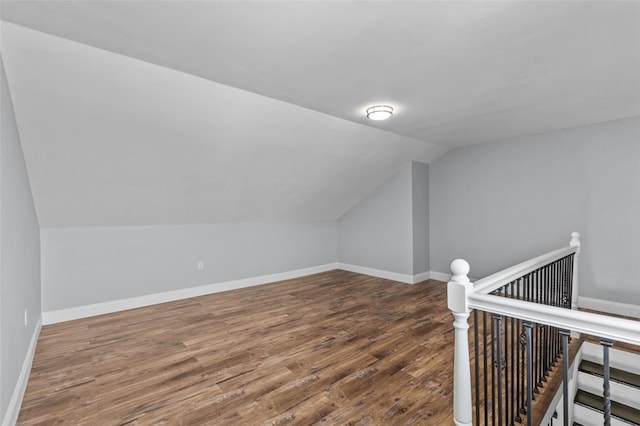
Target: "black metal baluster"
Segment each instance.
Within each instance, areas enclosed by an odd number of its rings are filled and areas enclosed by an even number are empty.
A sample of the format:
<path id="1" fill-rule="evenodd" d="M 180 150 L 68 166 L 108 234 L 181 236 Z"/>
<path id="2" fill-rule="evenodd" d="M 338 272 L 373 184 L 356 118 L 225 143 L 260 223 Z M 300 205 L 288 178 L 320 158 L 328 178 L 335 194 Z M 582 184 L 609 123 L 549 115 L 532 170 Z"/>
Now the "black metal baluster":
<path id="1" fill-rule="evenodd" d="M 538 354 L 539 352 L 539 366 L 538 387 L 541 388 L 544 380 L 545 368 L 546 369 L 544 352 L 545 348 L 545 337 L 546 327 L 543 325 L 538 325 L 540 336 Z M 544 285 L 548 272 L 548 268 L 546 268 L 542 271 L 542 275 L 540 285 L 541 293 L 540 304 L 544 304 Z"/>
<path id="2" fill-rule="evenodd" d="M 556 279 L 552 285 L 551 294 L 551 305 L 557 306 L 557 285 L 561 282 L 562 268 L 562 261 L 560 261 L 557 268 L 556 275 Z M 557 359 L 558 349 L 558 329 L 554 327 L 552 330 L 551 341 L 551 347 L 552 345 L 551 354 L 552 354 L 551 361 L 551 366 L 555 367 Z"/>
<path id="3" fill-rule="evenodd" d="M 572 284 L 572 264 L 573 264 L 572 260 L 572 256 L 568 256 L 565 268 L 565 277 L 563 287 L 560 292 L 560 306 L 566 307 L 565 303 L 564 305 L 563 295 Z"/>
<path id="4" fill-rule="evenodd" d="M 516 354 L 515 350 L 517 345 L 516 336 L 515 320 L 512 316 L 510 319 L 511 325 L 511 343 L 510 350 L 511 354 L 510 361 L 509 365 L 511 374 L 510 378 L 510 382 L 512 387 L 510 395 L 511 403 L 511 415 L 510 413 L 511 420 L 508 424 L 513 425 L 514 420 L 517 416 L 517 411 L 515 403 L 516 390 L 517 386 L 515 378 L 515 368 L 514 364 L 516 363 L 515 354 Z M 511 297 L 514 298 L 514 286 L 517 285 L 515 280 L 511 287 Z"/>
<path id="5" fill-rule="evenodd" d="M 555 292 L 555 306 L 561 306 L 561 290 L 564 285 L 566 281 L 567 258 L 565 257 L 563 260 L 561 267 L 561 272 L 560 279 L 556 287 Z"/>
<path id="6" fill-rule="evenodd" d="M 555 345 L 556 341 L 555 338 L 556 328 L 549 326 L 549 356 L 548 365 L 550 370 L 555 364 Z M 549 289 L 548 302 L 549 306 L 555 306 L 554 295 L 554 290 L 555 286 L 558 281 L 558 275 L 560 271 L 560 263 L 556 262 L 552 278 Z"/>
<path id="7" fill-rule="evenodd" d="M 612 345 L 612 341 L 607 339 L 602 339 L 601 337 L 600 342 L 603 348 L 603 396 L 604 426 L 610 426 L 611 420 L 611 410 L 610 387 L 610 376 L 609 353 L 609 349 Z"/>
<path id="8" fill-rule="evenodd" d="M 535 346 L 536 334 L 535 330 L 532 325 L 531 332 L 531 341 L 530 345 L 531 355 L 531 359 L 532 377 L 535 377 L 536 370 L 536 361 L 535 363 L 536 357 L 532 355 L 535 350 L 536 344 Z M 535 289 L 537 285 L 537 271 L 532 272 L 532 286 L 531 300 L 533 303 L 534 299 Z M 534 393 L 535 386 L 532 390 Z M 531 383 L 533 384 L 533 380 Z"/>
<path id="9" fill-rule="evenodd" d="M 486 321 L 487 313 L 483 312 L 483 357 L 484 365 L 483 363 L 484 389 L 484 425 L 488 424 L 488 376 L 489 372 L 487 362 L 487 319 Z"/>
<path id="10" fill-rule="evenodd" d="M 563 288 L 561 290 L 561 306 L 566 308 L 565 293 L 570 300 L 569 289 L 572 284 L 572 259 L 573 258 L 569 257 L 569 261 L 566 267 L 565 276 L 565 280 L 563 284 Z"/>
<path id="11" fill-rule="evenodd" d="M 549 349 L 548 364 L 549 368 L 555 365 L 555 351 L 554 353 L 555 345 L 555 335 L 556 327 L 549 327 Z M 556 262 L 554 265 L 554 274 L 549 287 L 548 304 L 552 306 L 554 305 L 553 295 L 554 293 L 553 289 L 555 285 L 558 281 L 558 276 L 560 269 L 560 263 Z"/>
<path id="12" fill-rule="evenodd" d="M 558 354 L 560 351 L 562 346 L 559 339 L 560 335 L 558 329 L 554 327 L 552 336 L 553 342 L 552 355 L 553 359 L 551 365 L 555 366 L 558 359 Z M 551 302 L 554 306 L 558 306 L 558 301 L 557 297 L 558 291 L 558 287 L 562 281 L 562 262 L 558 266 L 558 278 L 554 284 L 551 297 Z"/>
<path id="13" fill-rule="evenodd" d="M 479 368 L 480 370 L 479 361 L 479 337 L 478 326 L 479 328 L 478 310 L 474 308 L 473 312 L 474 328 L 474 346 L 475 388 L 475 413 L 476 425 L 480 425 L 480 397 Z"/>
<path id="14" fill-rule="evenodd" d="M 494 350 L 496 354 L 496 361 L 495 365 L 497 373 L 497 394 L 498 416 L 498 426 L 503 424 L 503 387 L 502 383 L 503 379 L 502 365 L 503 367 L 502 358 L 502 337 L 501 333 L 502 327 L 502 316 L 497 314 L 493 314 L 492 317 L 495 322 L 496 338 L 496 343 L 494 347 Z"/>
<path id="15" fill-rule="evenodd" d="M 514 421 L 519 423 L 523 420 L 520 417 L 520 409 L 521 405 L 520 394 L 520 331 L 520 320 L 515 320 L 512 330 L 514 334 L 513 344 L 514 348 L 514 362 L 515 366 L 512 365 L 512 374 L 515 368 L 515 383 L 516 391 L 513 408 L 515 414 Z M 516 282 L 515 295 L 516 299 L 520 299 L 520 286 L 523 279 L 519 278 Z"/>
<path id="16" fill-rule="evenodd" d="M 569 276 L 565 291 L 566 296 L 565 307 L 570 308 L 571 308 L 571 305 L 573 286 L 572 287 L 573 281 L 573 273 L 574 255 L 571 255 L 571 260 L 569 270 Z"/>
<path id="17" fill-rule="evenodd" d="M 538 387 L 536 386 L 538 375 L 538 359 L 537 355 L 538 347 L 538 333 L 540 329 L 536 323 L 532 328 L 531 343 L 531 359 L 533 367 L 533 382 L 530 382 L 534 385 L 533 390 L 533 394 L 537 393 Z M 535 273 L 535 280 L 534 295 L 537 294 L 538 288 L 540 281 L 540 268 Z M 535 304 L 535 296 L 533 300 Z M 535 394 L 533 397 L 535 401 Z"/>
<path id="18" fill-rule="evenodd" d="M 564 308 L 570 308 L 571 293 L 572 289 L 573 277 L 573 262 L 574 260 L 573 255 L 571 255 L 567 266 L 565 287 L 562 291 L 562 300 Z"/>
<path id="19" fill-rule="evenodd" d="M 495 425 L 496 420 L 495 393 L 496 389 L 495 376 L 496 357 L 495 348 L 495 323 L 492 318 L 491 323 L 491 346 L 490 344 L 491 350 L 491 409 L 492 425 Z"/>
<path id="20" fill-rule="evenodd" d="M 546 382 L 546 377 L 548 376 L 548 372 L 550 364 L 550 334 L 551 330 L 549 325 L 545 325 L 544 328 L 543 351 L 544 361 L 544 372 L 542 380 Z M 553 279 L 554 268 L 552 263 L 547 272 L 547 278 L 544 284 L 544 292 L 543 299 L 545 305 L 549 305 L 550 286 Z"/>
<path id="21" fill-rule="evenodd" d="M 523 342 L 520 349 L 520 364 L 519 362 L 521 383 L 520 390 L 520 414 L 525 416 L 527 403 L 526 382 L 526 333 L 525 333 L 523 321 L 519 319 L 520 328 L 522 335 L 522 340 Z M 530 286 L 531 276 L 530 274 L 524 277 L 522 292 L 522 296 L 523 300 L 528 300 Z"/>
<path id="22" fill-rule="evenodd" d="M 562 337 L 562 356 L 563 360 L 562 364 L 563 390 L 563 426 L 569 426 L 569 399 L 568 376 L 569 363 L 568 344 L 568 339 L 570 332 L 567 330 L 560 330 L 560 334 Z"/>
<path id="23" fill-rule="evenodd" d="M 561 266 L 561 278 L 556 288 L 556 295 L 555 300 L 556 306 L 562 306 L 561 303 L 561 297 L 562 289 L 564 286 L 565 281 L 566 283 L 566 269 L 567 265 L 566 262 L 566 258 L 564 258 L 562 263 Z"/>
<path id="24" fill-rule="evenodd" d="M 533 390 L 533 376 L 532 353 L 532 329 L 533 325 L 531 322 L 525 321 L 523 324 L 525 332 L 526 342 L 526 380 L 527 384 L 526 397 L 526 403 L 527 425 L 532 425 L 532 412 Z"/>
<path id="25" fill-rule="evenodd" d="M 517 336 L 518 341 L 517 343 L 516 358 L 517 356 L 516 371 L 516 381 L 517 379 L 516 398 L 517 403 L 516 412 L 516 416 L 515 421 L 521 423 L 522 421 L 521 415 L 524 414 L 524 408 L 523 399 L 524 391 L 523 393 L 524 384 L 523 373 L 521 368 L 522 358 L 522 352 L 523 354 L 521 343 L 520 345 L 521 339 L 522 327 L 521 320 L 516 320 L 518 333 Z"/>
<path id="26" fill-rule="evenodd" d="M 564 295 L 567 291 L 567 290 L 571 285 L 571 273 L 572 263 L 570 260 L 569 262 L 566 266 L 565 275 L 565 279 L 563 283 L 563 287 L 560 290 L 560 302 L 562 307 L 566 307 L 565 303 L 564 302 Z"/>
<path id="27" fill-rule="evenodd" d="M 551 347 L 551 365 L 555 367 L 556 363 L 558 359 L 559 346 L 558 337 L 559 337 L 558 330 L 555 326 L 551 337 L 552 342 Z M 560 262 L 557 269 L 556 276 L 556 280 L 553 284 L 553 287 L 551 291 L 551 304 L 554 306 L 558 306 L 557 300 L 558 286 L 562 280 L 562 262 Z"/>
<path id="28" fill-rule="evenodd" d="M 563 306 L 562 303 L 562 292 L 563 294 L 565 288 L 567 288 L 567 284 L 569 281 L 569 269 L 571 266 L 571 257 L 565 257 L 564 264 L 564 274 L 562 274 L 562 285 L 558 290 L 558 306 Z"/>
<path id="29" fill-rule="evenodd" d="M 537 323 L 534 328 L 534 336 L 532 356 L 533 356 L 533 365 L 535 366 L 534 373 L 534 393 L 538 395 L 539 391 L 538 388 L 540 384 L 540 377 L 541 367 L 540 362 L 541 358 L 540 353 L 541 346 L 540 342 L 541 326 Z M 536 272 L 536 298 L 534 301 L 535 303 L 539 303 L 540 288 L 541 284 L 543 271 L 540 267 Z"/>
<path id="30" fill-rule="evenodd" d="M 550 327 L 547 325 L 544 326 L 543 341 L 543 350 L 544 368 L 543 381 L 545 381 L 548 374 L 548 368 L 550 364 Z M 553 279 L 553 275 L 554 269 L 552 263 L 547 270 L 546 279 L 544 283 L 544 290 L 543 299 L 545 305 L 549 305 L 550 286 Z"/>
<path id="31" fill-rule="evenodd" d="M 548 375 L 548 370 L 550 365 L 549 356 L 549 343 L 550 325 L 544 325 L 543 336 L 543 345 L 542 349 L 543 359 L 543 368 L 542 381 L 545 382 Z M 548 302 L 550 283 L 554 277 L 552 277 L 553 271 L 553 263 L 548 268 L 545 281 L 543 284 L 544 292 L 543 296 L 544 304 L 548 306 Z"/>
<path id="32" fill-rule="evenodd" d="M 531 275 L 529 301 L 534 303 L 535 299 L 536 290 L 537 282 L 537 274 L 536 276 L 537 271 L 535 271 L 531 273 Z"/>
<path id="33" fill-rule="evenodd" d="M 563 306 L 562 301 L 563 290 L 566 286 L 568 279 L 569 257 L 565 257 L 563 264 L 563 275 L 562 273 L 563 278 L 561 282 L 558 286 L 556 290 L 557 304 L 558 308 Z M 561 348 L 561 344 L 560 340 L 561 336 L 557 332 L 557 344 L 560 345 L 556 349 L 556 354 L 560 354 Z M 557 360 L 558 355 L 556 355 Z"/>
<path id="34" fill-rule="evenodd" d="M 511 354 L 510 369 L 510 380 L 512 388 L 510 396 L 511 401 L 511 420 L 509 424 L 513 424 L 514 421 L 517 416 L 516 398 L 517 386 L 517 382 L 515 374 L 516 354 L 516 347 L 518 343 L 516 339 L 516 322 L 514 318 L 511 318 L 511 345 L 510 350 Z"/>
<path id="35" fill-rule="evenodd" d="M 559 306 L 559 298 L 558 300 L 559 289 L 561 286 L 564 278 L 564 267 L 566 263 L 563 258 L 563 261 L 560 266 L 559 271 L 559 278 L 556 284 L 554 292 L 554 306 L 558 307 Z M 558 355 L 561 350 L 561 346 L 559 330 L 555 327 L 554 334 L 554 366 L 558 359 Z"/>
<path id="36" fill-rule="evenodd" d="M 502 368 L 504 369 L 504 401 L 505 407 L 504 411 L 505 415 L 505 425 L 510 421 L 510 392 L 509 367 L 509 318 L 505 317 L 503 322 L 504 326 L 504 340 L 503 351 L 504 355 Z M 509 297 L 509 290 L 511 283 L 505 287 L 505 297 Z"/>
<path id="37" fill-rule="evenodd" d="M 559 272 L 559 278 L 554 288 L 554 295 L 553 300 L 554 306 L 560 306 L 558 302 L 559 302 L 558 293 L 559 293 L 559 289 L 564 281 L 564 273 L 565 263 L 564 259 L 563 259 L 560 265 Z"/>
<path id="38" fill-rule="evenodd" d="M 573 267 L 575 260 L 575 259 L 574 255 L 571 255 L 571 265 L 570 272 L 571 270 L 570 279 L 567 285 L 567 292 L 568 296 L 567 301 L 567 308 L 571 308 L 571 303 L 573 291 Z M 570 340 L 571 342 L 571 337 Z"/>
<path id="39" fill-rule="evenodd" d="M 544 377 L 545 364 L 544 351 L 544 343 L 545 325 L 538 325 L 539 333 L 539 340 L 538 342 L 539 346 L 538 351 L 539 363 L 538 361 L 539 367 L 537 382 L 537 387 L 541 388 L 543 383 Z M 538 302 L 540 304 L 544 304 L 544 286 L 549 270 L 549 266 L 542 268 L 541 273 L 541 277 L 539 285 L 540 291 Z"/>
<path id="40" fill-rule="evenodd" d="M 539 337 L 537 350 L 538 356 L 538 375 L 536 379 L 536 387 L 541 389 L 544 376 L 544 335 L 545 329 L 544 325 L 540 324 L 537 327 Z M 540 272 L 539 291 L 539 295 L 537 303 L 543 304 L 544 298 L 543 294 L 544 290 L 544 284 L 549 267 L 543 267 Z"/>
<path id="41" fill-rule="evenodd" d="M 560 298 L 559 294 L 562 292 L 560 290 L 562 287 L 565 277 L 566 258 L 565 257 L 560 265 L 559 272 L 559 279 L 556 284 L 554 292 L 554 306 L 559 307 L 561 306 L 560 302 Z M 557 362 L 559 354 L 562 350 L 562 345 L 559 332 L 559 329 L 555 329 L 555 340 L 556 344 L 555 351 L 555 358 Z"/>

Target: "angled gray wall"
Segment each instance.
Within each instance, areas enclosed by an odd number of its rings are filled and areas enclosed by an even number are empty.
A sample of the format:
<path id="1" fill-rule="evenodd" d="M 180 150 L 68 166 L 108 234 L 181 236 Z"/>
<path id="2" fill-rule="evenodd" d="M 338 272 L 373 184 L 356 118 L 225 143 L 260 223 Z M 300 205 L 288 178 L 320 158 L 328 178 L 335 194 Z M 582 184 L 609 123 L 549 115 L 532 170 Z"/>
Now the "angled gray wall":
<path id="1" fill-rule="evenodd" d="M 15 390 L 21 370 L 27 356 L 29 345 L 41 312 L 40 259 L 39 227 L 27 174 L 4 67 L 0 57 L 1 90 L 0 155 L 0 325 L 0 419 L 5 419 L 9 402 Z M 28 325 L 24 324 L 24 310 L 28 312 Z"/>
<path id="2" fill-rule="evenodd" d="M 339 262 L 357 266 L 404 274 L 413 274 L 412 221 L 412 165 L 409 161 L 395 174 L 338 219 L 338 258 Z"/>
<path id="3" fill-rule="evenodd" d="M 429 271 L 429 169 L 427 163 L 409 162 L 401 167 L 399 171 L 338 219 L 338 262 L 356 266 L 409 275 L 414 275 Z"/>
<path id="4" fill-rule="evenodd" d="M 41 229 L 43 283 L 42 308 L 45 312 L 212 284 L 285 272 L 334 263 L 337 257 L 336 221 L 264 223 L 230 223 L 195 225 L 67 228 L 45 228 Z M 204 270 L 197 270 L 198 261 L 204 261 Z"/>
<path id="5" fill-rule="evenodd" d="M 581 296 L 640 305 L 640 285 L 629 271 L 634 271 L 640 258 L 640 117 L 564 130 L 525 138 L 458 149 L 448 153 L 430 165 L 430 198 L 431 270 L 449 273 L 449 264 L 455 258 L 466 258 L 471 264 L 471 276 L 481 277 L 531 257 L 568 244 L 572 230 L 582 233 L 583 247 L 580 266 Z"/>

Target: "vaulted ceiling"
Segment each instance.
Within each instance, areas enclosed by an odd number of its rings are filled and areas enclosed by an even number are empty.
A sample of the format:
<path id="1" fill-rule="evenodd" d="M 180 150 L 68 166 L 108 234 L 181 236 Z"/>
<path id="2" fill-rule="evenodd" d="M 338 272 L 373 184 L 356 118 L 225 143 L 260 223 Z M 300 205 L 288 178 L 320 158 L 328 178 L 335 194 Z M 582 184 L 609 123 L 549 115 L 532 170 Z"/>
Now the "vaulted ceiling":
<path id="1" fill-rule="evenodd" d="M 1 48 L 41 226 L 123 225 L 235 221 L 336 219 L 408 160 L 430 162 L 451 148 L 640 115 L 640 2 L 325 2 L 55 1 L 1 1 Z M 370 122 L 363 116 L 366 105 L 392 103 L 397 113 L 386 122 Z"/>

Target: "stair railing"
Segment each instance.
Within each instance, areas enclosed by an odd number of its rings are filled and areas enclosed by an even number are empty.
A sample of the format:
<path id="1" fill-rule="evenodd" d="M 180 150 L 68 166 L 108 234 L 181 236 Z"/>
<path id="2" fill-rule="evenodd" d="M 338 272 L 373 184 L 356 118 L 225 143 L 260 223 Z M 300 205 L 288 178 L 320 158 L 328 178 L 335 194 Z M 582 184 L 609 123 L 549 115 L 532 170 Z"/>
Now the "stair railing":
<path id="1" fill-rule="evenodd" d="M 451 263 L 452 277 L 448 284 L 448 306 L 454 317 L 455 340 L 454 361 L 454 421 L 456 425 L 473 425 L 475 401 L 475 424 L 512 424 L 525 421 L 530 426 L 533 420 L 533 402 L 549 371 L 561 357 L 565 380 L 563 385 L 564 423 L 568 424 L 569 418 L 568 401 L 574 396 L 569 394 L 566 377 L 568 365 L 568 344 L 571 334 L 584 333 L 600 337 L 606 355 L 610 343 L 614 341 L 640 345 L 640 328 L 638 322 L 577 310 L 578 290 L 578 274 L 577 263 L 580 251 L 579 233 L 573 233 L 569 246 L 526 261 L 472 283 L 468 277 L 470 266 L 465 260 L 457 259 Z M 604 382 L 604 423 L 608 424 L 610 417 L 608 383 Z M 469 315 L 474 311 L 473 357 L 469 347 Z M 472 388 L 471 362 L 474 366 L 475 392 Z M 605 365 L 605 377 L 608 369 Z"/>

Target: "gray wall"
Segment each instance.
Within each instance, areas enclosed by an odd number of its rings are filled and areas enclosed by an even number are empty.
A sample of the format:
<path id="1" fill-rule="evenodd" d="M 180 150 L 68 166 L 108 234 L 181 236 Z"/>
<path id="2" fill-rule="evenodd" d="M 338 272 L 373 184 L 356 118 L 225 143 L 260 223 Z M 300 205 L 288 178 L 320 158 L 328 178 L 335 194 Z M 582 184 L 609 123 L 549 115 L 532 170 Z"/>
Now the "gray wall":
<path id="1" fill-rule="evenodd" d="M 337 258 L 337 237 L 335 221 L 292 223 L 229 223 L 202 225 L 149 226 L 77 228 L 45 228 L 41 230 L 43 283 L 42 308 L 44 312 L 227 281 L 290 271 L 335 262 Z M 204 271 L 197 270 L 197 261 L 204 261 Z"/>
<path id="2" fill-rule="evenodd" d="M 640 117 L 628 119 L 587 126 L 518 139 L 458 149 L 448 153 L 430 165 L 430 203 L 431 269 L 441 272 L 449 272 L 449 263 L 456 257 L 466 258 L 470 263 L 472 276 L 481 277 L 528 258 L 568 244 L 571 230 L 582 233 L 583 248 L 580 266 L 581 296 L 640 305 L 640 282 L 634 273 L 640 258 Z"/>
<path id="3" fill-rule="evenodd" d="M 416 162 L 412 162 L 412 199 L 413 231 L 413 274 L 419 274 L 430 270 L 429 213 L 429 168 L 428 164 Z"/>
<path id="4" fill-rule="evenodd" d="M 413 275 L 412 218 L 412 163 L 408 162 L 394 175 L 338 219 L 338 261 L 348 264 L 405 274 Z"/>
<path id="5" fill-rule="evenodd" d="M 26 356 L 31 338 L 40 315 L 41 298 L 40 291 L 40 253 L 39 228 L 27 174 L 8 86 L 2 61 L 0 56 L 1 91 L 0 154 L 0 325 L 0 418 L 4 418 Z M 28 326 L 24 325 L 24 310 L 28 310 Z"/>
<path id="6" fill-rule="evenodd" d="M 338 219 L 338 260 L 343 263 L 391 272 L 414 275 L 429 271 L 429 164 L 417 162 L 408 162 L 401 167 L 399 171 Z"/>

